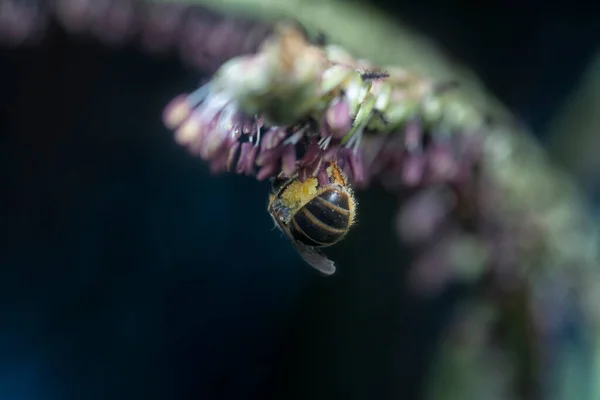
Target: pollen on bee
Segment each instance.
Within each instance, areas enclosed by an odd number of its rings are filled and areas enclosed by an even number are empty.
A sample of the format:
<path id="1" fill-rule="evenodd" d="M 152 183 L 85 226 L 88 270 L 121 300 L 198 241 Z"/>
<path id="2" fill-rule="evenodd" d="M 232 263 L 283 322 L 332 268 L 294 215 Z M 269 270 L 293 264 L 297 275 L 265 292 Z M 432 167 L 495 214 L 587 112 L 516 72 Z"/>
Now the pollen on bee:
<path id="1" fill-rule="evenodd" d="M 340 169 L 338 165 L 334 163 L 330 163 L 327 168 L 326 171 L 330 181 L 336 183 L 343 188 L 348 197 L 349 202 L 350 214 L 349 227 L 354 226 L 356 219 L 356 212 L 358 204 L 352 190 L 348 185 L 348 181 L 346 176 L 344 172 Z"/>
<path id="2" fill-rule="evenodd" d="M 287 187 L 280 197 L 281 201 L 285 204 L 286 207 L 293 209 L 301 206 L 307 203 L 317 195 L 318 185 L 317 179 L 311 177 L 302 182 L 300 180 L 296 180 Z"/>
<path id="3" fill-rule="evenodd" d="M 345 175 L 336 164 L 332 163 L 330 163 L 326 170 L 327 174 L 331 181 L 335 182 L 341 186 L 346 186 L 347 182 L 347 179 Z"/>

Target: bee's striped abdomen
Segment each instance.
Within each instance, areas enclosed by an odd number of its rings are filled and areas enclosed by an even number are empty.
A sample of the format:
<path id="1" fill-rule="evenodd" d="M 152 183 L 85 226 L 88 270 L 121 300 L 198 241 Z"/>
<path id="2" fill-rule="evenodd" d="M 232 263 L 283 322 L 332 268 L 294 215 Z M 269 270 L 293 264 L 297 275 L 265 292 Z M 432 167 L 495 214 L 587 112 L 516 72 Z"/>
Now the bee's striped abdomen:
<path id="1" fill-rule="evenodd" d="M 324 191 L 308 203 L 293 216 L 290 225 L 290 231 L 294 239 L 308 246 L 319 247 L 323 247 L 332 245 L 342 239 L 349 229 L 352 221 L 349 196 L 341 190 L 335 188 L 331 188 Z"/>

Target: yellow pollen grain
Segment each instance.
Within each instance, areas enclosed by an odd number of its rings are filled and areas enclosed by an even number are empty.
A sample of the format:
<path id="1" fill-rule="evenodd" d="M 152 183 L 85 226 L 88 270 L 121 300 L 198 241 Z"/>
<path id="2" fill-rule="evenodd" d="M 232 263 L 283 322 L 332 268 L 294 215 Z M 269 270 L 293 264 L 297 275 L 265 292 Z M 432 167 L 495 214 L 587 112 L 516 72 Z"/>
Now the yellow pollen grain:
<path id="1" fill-rule="evenodd" d="M 299 207 L 307 203 L 317 195 L 317 188 L 318 182 L 316 178 L 308 178 L 304 183 L 297 180 L 290 184 L 281 195 L 281 199 L 287 207 L 292 208 Z"/>

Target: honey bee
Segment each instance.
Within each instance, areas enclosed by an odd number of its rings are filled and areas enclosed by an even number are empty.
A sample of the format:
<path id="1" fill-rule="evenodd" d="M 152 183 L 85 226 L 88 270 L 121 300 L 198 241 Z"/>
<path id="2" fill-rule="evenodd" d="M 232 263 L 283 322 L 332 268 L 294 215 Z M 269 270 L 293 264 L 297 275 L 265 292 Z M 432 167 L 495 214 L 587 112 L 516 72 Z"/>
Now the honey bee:
<path id="1" fill-rule="evenodd" d="M 303 182 L 296 176 L 289 178 L 280 175 L 272 179 L 272 191 L 269 197 L 268 211 L 277 226 L 290 240 L 302 258 L 310 265 L 325 274 L 330 275 L 336 271 L 334 262 L 328 259 L 319 249 L 336 244 L 343 239 L 355 222 L 357 206 L 357 202 L 350 187 L 346 176 L 334 162 L 330 162 L 326 167 L 328 183 L 324 185 L 319 184 L 318 178 L 310 177 Z"/>

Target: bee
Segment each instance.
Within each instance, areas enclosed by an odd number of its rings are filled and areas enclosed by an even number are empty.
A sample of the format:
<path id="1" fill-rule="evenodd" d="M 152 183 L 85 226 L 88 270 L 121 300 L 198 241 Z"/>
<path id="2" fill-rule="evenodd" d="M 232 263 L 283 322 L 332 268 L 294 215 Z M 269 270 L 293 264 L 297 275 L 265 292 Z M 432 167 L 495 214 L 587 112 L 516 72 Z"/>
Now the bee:
<path id="1" fill-rule="evenodd" d="M 344 238 L 355 222 L 357 209 L 357 203 L 346 176 L 335 162 L 329 162 L 326 168 L 328 182 L 324 185 L 319 184 L 318 178 L 311 177 L 302 182 L 297 175 L 290 178 L 280 175 L 272 179 L 272 190 L 269 197 L 268 210 L 276 225 L 290 240 L 302 258 L 310 265 L 326 275 L 332 275 L 336 270 L 334 262 L 330 260 L 319 250 L 335 244 Z"/>

